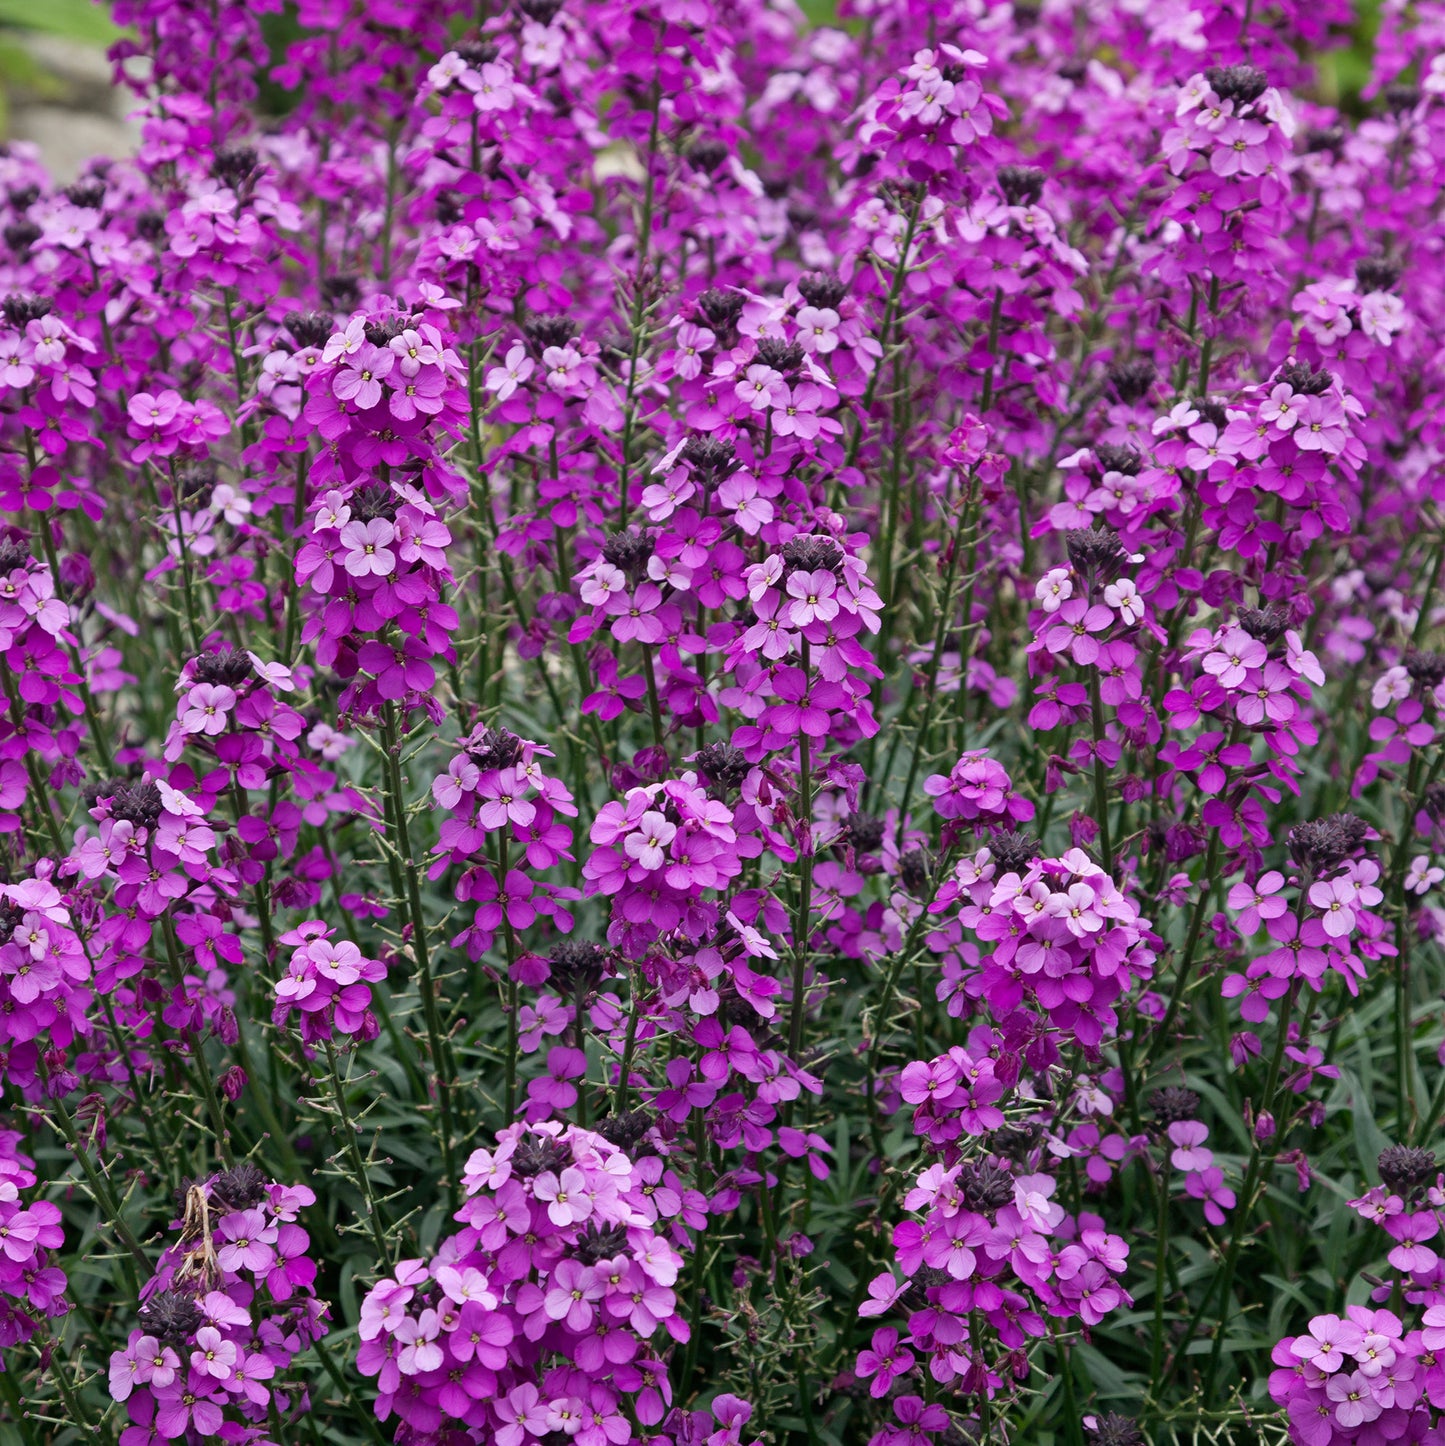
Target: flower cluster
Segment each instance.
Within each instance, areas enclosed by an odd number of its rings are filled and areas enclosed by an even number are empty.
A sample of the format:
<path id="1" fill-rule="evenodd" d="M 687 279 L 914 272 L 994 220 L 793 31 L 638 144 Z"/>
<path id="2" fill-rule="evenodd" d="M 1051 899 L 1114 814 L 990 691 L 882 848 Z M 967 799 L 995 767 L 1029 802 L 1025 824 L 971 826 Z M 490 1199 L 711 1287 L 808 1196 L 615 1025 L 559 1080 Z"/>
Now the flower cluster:
<path id="1" fill-rule="evenodd" d="M 58 1420 L 103 1439 L 251 1443 L 390 1431 L 402 1445 L 752 1446 L 748 1438 L 941 1446 L 967 1439 L 1140 1446 L 1209 1404 L 1211 1433 L 1380 1446 L 1441 1435 L 1442 1182 L 1423 1154 L 1445 1113 L 1445 593 L 1445 0 L 1127 0 L 847 0 L 798 6 L 703 0 L 112 1 L 114 81 L 134 98 L 133 146 L 55 179 L 23 139 L 0 148 L 0 1429 Z M 362 1339 L 332 1349 L 324 1297 Z M 1260 1320 L 1282 1337 L 1272 1398 Z"/>
<path id="2" fill-rule="evenodd" d="M 71 1307 L 65 1296 L 67 1282 L 66 1273 L 52 1262 L 64 1241 L 61 1211 L 51 1201 L 24 1198 L 37 1184 L 36 1163 L 19 1151 L 21 1136 L 12 1130 L 0 1135 L 0 1294 L 0 1344 L 9 1348 L 32 1338 L 40 1321 L 65 1314 Z"/>
<path id="3" fill-rule="evenodd" d="M 905 1209 L 922 1212 L 922 1220 L 901 1222 L 892 1230 L 895 1256 L 905 1282 L 901 1287 L 890 1273 L 873 1279 L 863 1313 L 875 1317 L 898 1307 L 908 1310 L 906 1337 L 892 1327 L 876 1330 L 870 1348 L 858 1354 L 857 1375 L 872 1379 L 872 1394 L 884 1396 L 895 1379 L 908 1376 L 919 1350 L 935 1382 L 960 1381 L 962 1390 L 989 1396 L 1012 1389 L 1018 1377 L 1016 1351 L 1047 1330 L 1046 1319 L 1078 1318 L 1091 1327 L 1132 1300 L 1116 1279 L 1125 1272 L 1129 1247 L 1094 1215 L 1070 1216 L 1053 1198 L 1057 1183 L 1050 1174 L 1021 1168 L 1001 1158 L 988 1156 L 926 1168 L 904 1199 Z"/>
<path id="4" fill-rule="evenodd" d="M 1094 1052 L 1118 1029 L 1117 1003 L 1138 981 L 1152 977 L 1155 956 L 1149 924 L 1113 878 L 1078 848 L 1056 859 L 1037 856 L 1038 842 L 1012 832 L 997 836 L 998 849 L 986 847 L 960 862 L 929 908 L 932 913 L 950 912 L 959 941 L 964 930 L 992 949 L 984 958 L 971 947 L 939 987 L 941 999 L 955 997 L 965 1013 L 972 1001 L 984 1001 L 1001 1024 L 1018 1014 L 1037 1013 L 1053 1030 Z"/>
<path id="5" fill-rule="evenodd" d="M 304 1042 L 315 1043 L 338 1037 L 364 1042 L 376 1037 L 380 1029 L 370 1006 L 372 991 L 369 986 L 385 979 L 386 969 L 382 962 L 363 957 L 357 945 L 349 940 L 332 941 L 335 931 L 320 920 L 309 920 L 279 936 L 277 943 L 293 950 L 284 973 L 275 986 L 275 1023 L 286 1024 L 294 1011 L 300 1013 L 299 1032 Z"/>
<path id="6" fill-rule="evenodd" d="M 648 1174 L 601 1135 L 575 1126 L 517 1124 L 499 1134 L 496 1149 L 479 1149 L 467 1160 L 461 1231 L 445 1240 L 431 1260 L 409 1260 L 370 1289 L 362 1305 L 358 1369 L 378 1381 L 377 1417 L 400 1417 L 402 1432 L 432 1433 L 453 1421 L 474 1441 L 493 1440 L 512 1446 L 558 1431 L 596 1446 L 635 1440 L 630 1417 L 654 1427 L 663 1419 L 670 1396 L 659 1334 L 683 1342 L 689 1334 L 674 1292 L 682 1260 L 654 1227 L 659 1217 Z"/>
<path id="7" fill-rule="evenodd" d="M 718 926 L 719 906 L 707 898 L 707 891 L 726 889 L 741 872 L 743 859 L 757 852 L 755 841 L 739 837 L 730 807 L 710 797 L 695 773 L 686 773 L 677 779 L 630 789 L 624 802 L 609 802 L 600 810 L 589 835 L 596 847 L 583 866 L 589 892 L 614 898 L 608 940 L 631 951 L 642 951 L 661 933 L 680 929 L 689 939 L 702 940 Z"/>
<path id="8" fill-rule="evenodd" d="M 109 1397 L 124 1404 L 131 1424 L 121 1438 L 132 1442 L 226 1435 L 276 1419 L 276 1412 L 306 1409 L 305 1390 L 285 1378 L 293 1357 L 327 1334 L 326 1309 L 312 1294 L 317 1264 L 309 1257 L 310 1237 L 297 1221 L 300 1211 L 316 1201 L 310 1188 L 269 1183 L 254 1165 L 242 1164 L 186 1191 L 180 1237 L 167 1248 L 156 1271 L 143 1290 L 139 1319 L 124 1348 L 110 1355 Z"/>

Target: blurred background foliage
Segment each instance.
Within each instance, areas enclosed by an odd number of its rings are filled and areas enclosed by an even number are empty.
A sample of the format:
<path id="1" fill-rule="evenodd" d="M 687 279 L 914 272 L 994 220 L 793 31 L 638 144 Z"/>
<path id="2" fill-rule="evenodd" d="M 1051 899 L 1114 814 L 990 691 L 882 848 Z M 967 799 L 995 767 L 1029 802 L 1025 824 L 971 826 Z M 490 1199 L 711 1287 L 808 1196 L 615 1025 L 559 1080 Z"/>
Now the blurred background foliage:
<path id="1" fill-rule="evenodd" d="M 67 89 L 65 82 L 43 51 L 32 43 L 33 37 L 48 37 L 102 53 L 121 33 L 109 18 L 109 7 L 90 0 L 0 0 L 0 137 L 9 138 L 13 105 L 29 100 L 62 101 Z"/>
<path id="2" fill-rule="evenodd" d="M 62 68 L 54 64 L 54 41 L 60 41 L 79 49 L 101 53 L 120 33 L 110 19 L 108 5 L 91 0 L 0 0 L 0 138 L 10 138 L 15 107 L 33 103 L 65 104 L 67 87 Z M 1319 99 L 1364 113 L 1360 92 L 1368 77 L 1381 0 L 1356 0 L 1356 21 L 1349 36 L 1341 36 L 1341 47 L 1319 58 Z M 299 31 L 290 6 L 285 14 L 267 17 L 265 24 L 273 49 L 279 54 Z M 836 25 L 838 0 L 798 0 L 803 11 L 814 25 Z M 280 113 L 289 108 L 286 92 L 276 88 L 263 99 L 270 109 Z"/>

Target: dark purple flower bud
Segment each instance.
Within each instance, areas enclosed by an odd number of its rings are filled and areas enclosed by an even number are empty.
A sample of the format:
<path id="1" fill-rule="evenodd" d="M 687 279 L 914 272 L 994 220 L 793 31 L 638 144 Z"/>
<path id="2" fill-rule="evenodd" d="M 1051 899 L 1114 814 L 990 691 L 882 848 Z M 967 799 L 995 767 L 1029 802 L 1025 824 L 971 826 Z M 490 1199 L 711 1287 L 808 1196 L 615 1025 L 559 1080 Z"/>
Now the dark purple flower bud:
<path id="1" fill-rule="evenodd" d="M 1037 204 L 1041 197 L 1046 178 L 1045 172 L 1037 166 L 1006 165 L 1000 167 L 997 173 L 998 183 L 1007 203 L 1012 206 L 1027 206 Z"/>
<path id="2" fill-rule="evenodd" d="M 1197 1119 L 1201 1101 L 1198 1093 L 1181 1086 L 1170 1086 L 1152 1092 L 1147 1102 L 1159 1127 L 1165 1128 L 1174 1123 Z"/>
<path id="3" fill-rule="evenodd" d="M 67 554 L 60 559 L 59 576 L 59 588 L 66 601 L 81 602 L 94 590 L 96 579 L 90 559 L 86 554 L 74 552 Z"/>
<path id="4" fill-rule="evenodd" d="M 1084 1417 L 1084 1439 L 1087 1446 L 1145 1446 L 1145 1439 L 1142 1432 L 1134 1420 L 1120 1414 L 1111 1412 L 1101 1417 Z"/>
<path id="5" fill-rule="evenodd" d="M 216 1176 L 210 1187 L 210 1198 L 229 1210 L 244 1210 L 256 1205 L 266 1196 L 268 1182 L 265 1174 L 251 1161 L 243 1161 L 231 1169 Z"/>
<path id="6" fill-rule="evenodd" d="M 0 308 L 11 325 L 22 331 L 29 321 L 40 319 L 51 313 L 53 303 L 50 298 L 21 292 L 7 295 L 0 304 Z"/>
<path id="7" fill-rule="evenodd" d="M 1361 293 L 1390 291 L 1399 283 L 1402 268 L 1380 256 L 1360 259 L 1356 264 L 1355 271 L 1358 287 Z"/>
<path id="8" fill-rule="evenodd" d="M 1431 1181 L 1437 1172 L 1433 1151 L 1418 1147 L 1392 1145 L 1380 1152 L 1377 1163 L 1381 1179 L 1390 1189 L 1403 1196 Z"/>
<path id="9" fill-rule="evenodd" d="M 847 284 L 831 273 L 816 272 L 803 275 L 797 282 L 799 293 L 807 304 L 814 307 L 836 309 L 847 294 Z"/>
<path id="10" fill-rule="evenodd" d="M 1214 66 L 1206 68 L 1204 75 L 1214 93 L 1222 100 L 1236 102 L 1241 105 L 1247 105 L 1261 97 L 1269 85 L 1267 73 L 1255 65 L 1237 64 L 1228 66 Z"/>
<path id="11" fill-rule="evenodd" d="M 550 347 L 564 347 L 576 335 L 577 329 L 576 323 L 566 316 L 554 314 L 545 314 L 530 318 L 523 326 L 523 332 L 538 354 Z"/>
<path id="12" fill-rule="evenodd" d="M 666 748 L 648 746 L 637 751 L 633 759 L 633 769 L 650 783 L 665 779 L 670 771 L 671 763 Z"/>
<path id="13" fill-rule="evenodd" d="M 138 1318 L 143 1329 L 166 1345 L 181 1351 L 188 1346 L 195 1333 L 205 1322 L 204 1311 L 193 1296 L 177 1290 L 168 1290 L 156 1294 L 139 1309 Z"/>
<path id="14" fill-rule="evenodd" d="M 693 168 L 707 174 L 715 173 L 727 159 L 729 152 L 727 145 L 717 137 L 702 137 L 690 144 L 685 151 L 686 158 Z"/>

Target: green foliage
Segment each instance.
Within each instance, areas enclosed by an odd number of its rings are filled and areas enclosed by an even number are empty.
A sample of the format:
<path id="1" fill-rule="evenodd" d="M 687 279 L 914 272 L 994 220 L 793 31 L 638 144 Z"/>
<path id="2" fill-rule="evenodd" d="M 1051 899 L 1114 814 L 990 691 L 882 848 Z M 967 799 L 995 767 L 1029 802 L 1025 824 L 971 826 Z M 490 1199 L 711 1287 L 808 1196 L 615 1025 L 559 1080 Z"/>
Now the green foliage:
<path id="1" fill-rule="evenodd" d="M 110 46 L 123 34 L 110 18 L 109 9 L 89 0 L 0 0 L 0 26 L 43 33 L 90 45 Z"/>

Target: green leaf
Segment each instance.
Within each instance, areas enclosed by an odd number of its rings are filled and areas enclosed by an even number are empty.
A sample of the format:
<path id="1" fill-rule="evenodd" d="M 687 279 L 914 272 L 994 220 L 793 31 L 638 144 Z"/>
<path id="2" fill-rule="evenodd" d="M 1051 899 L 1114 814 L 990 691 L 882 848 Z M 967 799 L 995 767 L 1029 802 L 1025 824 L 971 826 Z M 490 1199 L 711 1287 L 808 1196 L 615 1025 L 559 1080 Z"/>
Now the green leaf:
<path id="1" fill-rule="evenodd" d="M 1378 1177 L 1377 1157 L 1392 1142 L 1377 1123 L 1373 1113 L 1371 1092 L 1349 1068 L 1342 1068 L 1340 1077 L 1351 1085 L 1352 1121 L 1359 1167 L 1367 1179 L 1373 1180 Z"/>

